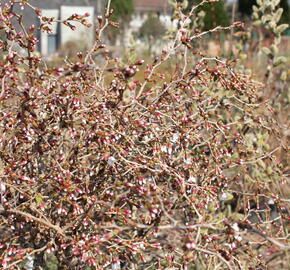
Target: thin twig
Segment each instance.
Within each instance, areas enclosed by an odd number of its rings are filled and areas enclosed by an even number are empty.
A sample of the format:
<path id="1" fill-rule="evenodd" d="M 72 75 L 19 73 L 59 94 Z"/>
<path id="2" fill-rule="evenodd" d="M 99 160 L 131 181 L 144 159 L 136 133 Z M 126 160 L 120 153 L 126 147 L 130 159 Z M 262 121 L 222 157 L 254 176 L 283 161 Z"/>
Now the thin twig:
<path id="1" fill-rule="evenodd" d="M 5 269 L 11 269 L 11 267 L 17 265 L 19 263 L 23 262 L 25 258 L 26 258 L 36 253 L 42 252 L 43 251 L 49 246 L 51 242 L 49 242 L 49 243 L 42 247 L 43 248 L 36 249 L 26 255 L 25 256 L 25 257 L 14 262 L 4 268 Z"/>
<path id="2" fill-rule="evenodd" d="M 27 218 L 32 220 L 43 225 L 52 229 L 61 235 L 65 237 L 67 237 L 63 229 L 56 225 L 54 225 L 51 223 L 40 218 L 38 218 L 28 213 L 19 210 L 13 209 L 9 209 L 11 210 L 7 210 L 8 212 L 20 215 Z"/>

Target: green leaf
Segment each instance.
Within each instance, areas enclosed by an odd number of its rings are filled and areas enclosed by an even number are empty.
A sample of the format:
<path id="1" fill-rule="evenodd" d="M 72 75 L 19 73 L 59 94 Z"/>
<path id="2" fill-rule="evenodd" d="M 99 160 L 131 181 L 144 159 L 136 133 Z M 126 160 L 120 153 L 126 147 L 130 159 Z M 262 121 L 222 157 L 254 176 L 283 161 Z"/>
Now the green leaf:
<path id="1" fill-rule="evenodd" d="M 278 34 L 279 34 L 285 31 L 290 26 L 287 24 L 283 24 L 279 25 L 275 30 L 275 33 Z"/>
<path id="2" fill-rule="evenodd" d="M 239 55 L 239 59 L 242 60 L 246 60 L 247 58 L 247 54 L 243 53 Z"/>
<path id="3" fill-rule="evenodd" d="M 264 169 L 266 168 L 266 164 L 262 161 L 264 160 L 258 160 L 258 164 Z"/>
<path id="4" fill-rule="evenodd" d="M 271 14 L 267 14 L 269 15 L 264 15 L 262 18 L 262 22 L 265 23 L 272 20 L 272 18 L 273 18 Z"/>
<path id="5" fill-rule="evenodd" d="M 267 174 L 271 175 L 273 173 L 273 169 L 271 167 L 267 167 L 266 172 L 267 170 Z"/>
<path id="6" fill-rule="evenodd" d="M 280 0 L 272 0 L 273 2 L 272 3 L 274 7 L 278 6 L 280 2 Z"/>
<path id="7" fill-rule="evenodd" d="M 257 20 L 253 22 L 253 25 L 255 26 L 259 26 L 263 23 L 262 22 L 261 20 Z"/>
<path id="8" fill-rule="evenodd" d="M 234 198 L 233 194 L 229 193 L 225 193 L 227 192 L 223 193 L 220 197 L 220 200 L 223 201 L 229 201 L 233 199 Z"/>
<path id="9" fill-rule="evenodd" d="M 260 6 L 264 5 L 263 4 L 262 0 L 257 0 L 257 4 Z"/>
<path id="10" fill-rule="evenodd" d="M 277 24 L 279 22 L 283 13 L 283 9 L 281 8 L 280 8 L 275 12 L 274 17 L 274 18 Z"/>
<path id="11" fill-rule="evenodd" d="M 189 3 L 188 4 L 188 0 L 184 0 L 182 4 L 182 8 L 185 9 L 187 8 Z"/>
<path id="12" fill-rule="evenodd" d="M 255 20 L 259 19 L 259 16 L 257 12 L 254 12 L 252 16 L 254 20 L 255 18 Z"/>
<path id="13" fill-rule="evenodd" d="M 280 78 L 282 81 L 286 81 L 287 79 L 287 71 L 283 71 L 280 77 Z"/>
<path id="14" fill-rule="evenodd" d="M 287 63 L 285 62 L 287 61 L 286 57 L 282 56 L 278 56 L 280 57 L 275 58 L 273 64 L 275 67 L 281 64 Z"/>
<path id="15" fill-rule="evenodd" d="M 201 228 L 200 231 L 200 233 L 206 235 L 208 232 L 208 228 Z"/>
<path id="16" fill-rule="evenodd" d="M 43 203 L 43 199 L 41 194 L 39 193 L 35 195 L 35 201 L 39 204 Z"/>
<path id="17" fill-rule="evenodd" d="M 257 13 L 259 10 L 259 8 L 257 6 L 253 5 L 252 7 L 253 11 Z"/>
<path id="18" fill-rule="evenodd" d="M 234 212 L 233 214 L 232 212 L 231 218 L 233 218 L 235 220 L 243 220 L 245 217 L 245 215 L 238 213 Z"/>
<path id="19" fill-rule="evenodd" d="M 273 44 L 273 45 L 270 46 L 270 49 L 273 55 L 276 55 L 277 54 L 279 49 L 278 48 L 277 46 Z"/>

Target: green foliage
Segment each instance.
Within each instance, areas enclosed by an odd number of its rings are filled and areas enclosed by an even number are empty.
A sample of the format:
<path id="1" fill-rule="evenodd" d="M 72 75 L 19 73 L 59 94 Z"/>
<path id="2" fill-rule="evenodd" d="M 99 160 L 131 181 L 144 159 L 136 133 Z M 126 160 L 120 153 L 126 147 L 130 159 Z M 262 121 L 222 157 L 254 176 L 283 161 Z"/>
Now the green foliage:
<path id="1" fill-rule="evenodd" d="M 206 14 L 204 18 L 204 30 L 209 30 L 215 27 L 220 25 L 223 26 L 229 25 L 230 22 L 228 14 L 225 8 L 223 0 L 218 2 L 212 3 L 207 3 L 202 6 L 197 10 L 199 11 L 203 10 Z"/>
<path id="2" fill-rule="evenodd" d="M 130 19 L 134 11 L 134 5 L 133 0 L 112 0 L 111 5 L 111 7 L 114 11 L 113 15 L 111 17 L 112 20 L 117 21 L 122 20 L 122 22 L 128 22 Z"/>
<path id="3" fill-rule="evenodd" d="M 0 29 L 0 40 L 2 41 L 7 39 L 5 34 L 4 30 Z"/>
<path id="4" fill-rule="evenodd" d="M 282 17 L 280 22 L 283 23 L 285 23 L 290 24 L 290 8 L 288 3 L 287 0 L 281 0 L 280 2 L 280 6 L 283 10 L 283 12 Z"/>
<path id="5" fill-rule="evenodd" d="M 111 44 L 115 44 L 118 36 L 122 33 L 123 33 L 125 27 L 129 22 L 134 11 L 134 5 L 133 0 L 112 0 L 110 8 L 114 10 L 113 14 L 110 17 L 111 21 L 118 22 L 120 22 L 120 28 L 110 27 L 107 32 L 107 37 L 109 40 Z"/>
<path id="6" fill-rule="evenodd" d="M 203 17 L 204 23 L 203 30 L 209 30 L 217 26 L 224 26 L 229 25 L 230 20 L 227 12 L 225 8 L 224 1 L 217 1 L 219 2 L 206 3 L 201 6 L 197 9 L 197 13 L 204 11 L 205 13 L 204 19 Z M 188 3 L 186 10 L 190 10 L 191 9 L 193 5 L 198 5 L 201 1 L 199 0 L 189 0 Z M 184 2 L 180 0 L 179 0 L 178 2 Z"/>
<path id="7" fill-rule="evenodd" d="M 252 6 L 256 4 L 256 0 L 238 0 L 238 10 L 243 17 L 246 16 L 250 16 L 252 13 Z"/>
<path id="8" fill-rule="evenodd" d="M 253 12 L 253 6 L 258 4 L 256 0 L 238 0 L 238 10 L 242 16 L 242 17 L 251 16 Z M 280 22 L 283 23 L 290 23 L 290 11 L 289 7 L 288 0 L 280 0 L 278 7 L 282 8 L 283 13 L 282 14 Z M 269 3 L 273 1 L 271 0 L 267 1 L 269 2 Z"/>
<path id="9" fill-rule="evenodd" d="M 159 39 L 164 34 L 166 29 L 165 28 L 164 26 L 157 17 L 150 14 L 147 20 L 145 21 L 140 29 L 140 37 L 143 38 L 150 39 L 154 38 L 155 39 Z"/>
<path id="10" fill-rule="evenodd" d="M 48 254 L 46 255 L 45 266 L 45 270 L 55 270 L 59 269 L 58 266 L 58 260 L 56 256 L 52 254 Z"/>
<path id="11" fill-rule="evenodd" d="M 263 1 L 259 0 L 261 1 L 257 1 L 257 5 L 253 6 L 253 12 L 252 16 L 254 21 L 254 25 L 261 25 L 274 34 L 274 39 L 273 43 L 269 48 L 265 47 L 261 49 L 268 57 L 270 61 L 270 65 L 268 66 L 268 70 L 270 70 L 274 67 L 278 66 L 286 62 L 286 58 L 278 55 L 278 46 L 281 41 L 281 34 L 290 26 L 284 23 L 280 24 L 282 21 L 283 8 L 279 7 L 280 3 L 281 4 L 279 0 L 275 1 Z M 267 75 L 268 79 L 270 77 Z"/>

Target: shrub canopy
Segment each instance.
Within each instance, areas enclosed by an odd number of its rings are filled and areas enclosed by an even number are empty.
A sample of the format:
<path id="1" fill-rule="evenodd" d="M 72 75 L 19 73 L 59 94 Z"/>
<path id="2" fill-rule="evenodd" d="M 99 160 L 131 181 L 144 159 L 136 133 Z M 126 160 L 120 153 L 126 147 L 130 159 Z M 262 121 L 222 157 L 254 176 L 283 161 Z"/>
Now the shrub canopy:
<path id="1" fill-rule="evenodd" d="M 35 52 L 37 42 L 34 26 L 17 34 L 10 19 L 17 17 L 21 26 L 21 17 L 13 12 L 16 1 L 0 8 L 0 25 L 5 31 L 9 45 L 0 40 L 0 49 L 5 53 L 0 63 L 1 92 L 0 97 L 0 168 L 1 172 L 0 261 L 5 269 L 27 268 L 34 269 L 53 267 L 60 269 L 165 269 L 173 268 L 186 269 L 217 267 L 228 269 L 262 269 L 275 258 L 284 256 L 289 248 L 285 239 L 287 235 L 287 201 L 281 188 L 285 183 L 283 164 L 274 156 L 285 147 L 284 143 L 273 139 L 281 137 L 281 128 L 273 116 L 272 107 L 260 99 L 263 85 L 237 69 L 237 60 L 227 61 L 208 57 L 191 49 L 190 41 L 206 33 L 191 33 L 188 18 L 195 10 L 186 15 L 180 10 L 180 28 L 176 30 L 176 37 L 167 49 L 163 49 L 160 56 L 145 63 L 140 58 L 128 64 L 112 58 L 102 41 L 102 33 L 110 22 L 110 10 L 99 20 L 95 46 L 86 53 L 78 53 L 75 59 L 64 62 L 63 66 L 49 67 Z M 74 15 L 63 23 L 75 20 L 86 25 L 85 15 Z M 41 30 L 49 32 L 49 19 L 41 17 Z M 103 55 L 103 62 L 94 60 L 94 53 Z M 39 15 L 39 10 L 21 1 L 24 8 L 32 8 Z M 169 65 L 171 71 L 164 75 L 161 68 Z M 25 56 L 18 52 L 16 44 L 26 50 Z M 142 80 L 136 80 L 136 73 L 142 74 Z M 229 29 L 234 26 L 216 29 Z M 252 215 L 259 220 L 250 219 Z"/>

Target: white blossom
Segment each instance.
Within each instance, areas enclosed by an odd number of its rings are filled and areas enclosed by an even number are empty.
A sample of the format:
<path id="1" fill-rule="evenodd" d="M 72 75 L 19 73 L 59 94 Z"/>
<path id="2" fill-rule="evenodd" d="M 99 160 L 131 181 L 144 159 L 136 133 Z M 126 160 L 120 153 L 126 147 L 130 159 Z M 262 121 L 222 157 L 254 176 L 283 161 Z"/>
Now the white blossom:
<path id="1" fill-rule="evenodd" d="M 6 191 L 6 185 L 3 183 L 1 183 L 0 186 L 0 192 L 3 193 Z"/>
<path id="2" fill-rule="evenodd" d="M 114 270 L 121 269 L 121 265 L 119 261 L 116 262 L 112 264 L 112 268 L 110 269 Z"/>
<path id="3" fill-rule="evenodd" d="M 191 183 L 197 183 L 197 178 L 193 176 L 191 176 L 188 178 L 188 182 Z"/>
<path id="4" fill-rule="evenodd" d="M 111 166 L 116 163 L 116 159 L 112 156 L 108 158 L 108 165 Z"/>
<path id="5" fill-rule="evenodd" d="M 33 270 L 34 268 L 34 259 L 33 257 L 29 255 L 28 257 L 27 255 L 27 260 L 24 267 L 25 269 L 26 270 Z"/>

